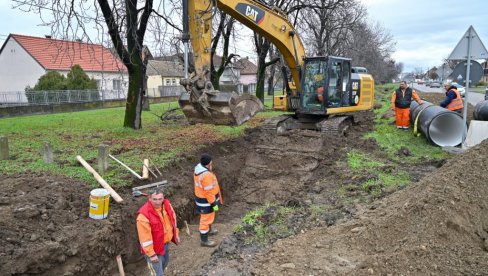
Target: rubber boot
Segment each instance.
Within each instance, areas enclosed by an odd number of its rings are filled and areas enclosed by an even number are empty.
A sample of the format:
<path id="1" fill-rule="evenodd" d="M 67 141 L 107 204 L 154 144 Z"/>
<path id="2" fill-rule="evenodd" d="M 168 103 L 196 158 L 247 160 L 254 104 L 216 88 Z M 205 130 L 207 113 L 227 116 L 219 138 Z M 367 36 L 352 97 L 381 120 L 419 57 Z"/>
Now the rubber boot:
<path id="1" fill-rule="evenodd" d="M 214 241 L 208 240 L 208 233 L 204 234 L 200 233 L 201 242 L 201 246 L 206 247 L 214 247 L 218 244 Z"/>
<path id="2" fill-rule="evenodd" d="M 216 235 L 218 232 L 218 230 L 213 228 L 212 227 L 211 225 L 210 227 L 210 231 L 209 229 L 208 235 L 211 236 Z"/>

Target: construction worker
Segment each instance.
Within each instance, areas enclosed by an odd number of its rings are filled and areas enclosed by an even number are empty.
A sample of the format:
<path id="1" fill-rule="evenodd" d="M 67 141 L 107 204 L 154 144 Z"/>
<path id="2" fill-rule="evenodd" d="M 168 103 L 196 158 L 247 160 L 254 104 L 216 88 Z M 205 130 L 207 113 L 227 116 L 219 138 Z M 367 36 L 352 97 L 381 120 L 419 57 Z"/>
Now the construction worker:
<path id="1" fill-rule="evenodd" d="M 405 81 L 401 81 L 398 89 L 393 92 L 391 102 L 392 102 L 391 109 L 394 109 L 396 113 L 396 125 L 397 129 L 408 130 L 410 122 L 409 113 L 410 115 L 410 105 L 413 98 L 418 104 L 422 104 L 422 101 L 417 94 L 416 91 L 410 88 Z"/>
<path id="2" fill-rule="evenodd" d="M 169 261 L 169 244 L 171 240 L 175 244 L 180 243 L 179 233 L 176 222 L 176 215 L 169 201 L 165 199 L 161 188 L 155 188 L 148 196 L 148 201 L 138 210 L 136 219 L 137 221 L 137 229 L 140 245 L 140 251 L 144 256 L 148 264 L 149 271 L 151 276 L 163 276 L 166 267 Z"/>
<path id="3" fill-rule="evenodd" d="M 213 172 L 213 166 L 212 157 L 207 154 L 203 154 L 200 159 L 200 163 L 195 166 L 194 173 L 194 181 L 196 210 L 200 215 L 200 220 L 199 229 L 201 241 L 201 246 L 208 247 L 213 247 L 217 245 L 217 243 L 208 239 L 208 235 L 214 235 L 218 232 L 212 225 L 215 219 L 215 214 L 219 209 L 219 207 L 223 202 L 219 185 L 216 176 Z"/>
<path id="4" fill-rule="evenodd" d="M 464 106 L 463 101 L 461 95 L 457 89 L 457 87 L 448 82 L 444 84 L 444 85 L 446 97 L 440 104 L 440 106 L 452 111 L 454 111 L 460 114 L 462 113 Z"/>

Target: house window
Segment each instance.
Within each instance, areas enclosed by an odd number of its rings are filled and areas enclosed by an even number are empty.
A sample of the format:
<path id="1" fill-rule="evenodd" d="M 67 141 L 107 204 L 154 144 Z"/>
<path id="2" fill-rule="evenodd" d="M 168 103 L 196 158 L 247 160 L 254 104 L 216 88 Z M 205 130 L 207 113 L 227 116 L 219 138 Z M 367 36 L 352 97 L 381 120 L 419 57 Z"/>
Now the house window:
<path id="1" fill-rule="evenodd" d="M 166 79 L 165 81 L 165 85 L 168 86 L 172 85 L 171 84 L 171 80 L 170 79 Z"/>
<path id="2" fill-rule="evenodd" d="M 121 88 L 121 80 L 118 80 L 114 79 L 113 82 L 113 90 L 120 90 Z"/>

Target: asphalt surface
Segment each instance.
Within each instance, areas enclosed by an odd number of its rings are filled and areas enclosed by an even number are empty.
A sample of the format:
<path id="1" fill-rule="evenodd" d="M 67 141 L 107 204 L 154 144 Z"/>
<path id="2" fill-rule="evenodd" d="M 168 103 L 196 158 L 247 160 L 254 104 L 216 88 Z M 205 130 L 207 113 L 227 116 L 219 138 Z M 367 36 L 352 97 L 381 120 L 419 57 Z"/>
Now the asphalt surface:
<path id="1" fill-rule="evenodd" d="M 444 89 L 442 88 L 431 88 L 424 85 L 415 84 L 410 84 L 410 86 L 414 89 L 419 92 L 424 92 L 445 93 Z M 484 94 L 482 94 L 474 92 L 469 92 L 468 90 L 468 101 L 471 105 L 475 106 L 478 102 L 484 101 Z"/>

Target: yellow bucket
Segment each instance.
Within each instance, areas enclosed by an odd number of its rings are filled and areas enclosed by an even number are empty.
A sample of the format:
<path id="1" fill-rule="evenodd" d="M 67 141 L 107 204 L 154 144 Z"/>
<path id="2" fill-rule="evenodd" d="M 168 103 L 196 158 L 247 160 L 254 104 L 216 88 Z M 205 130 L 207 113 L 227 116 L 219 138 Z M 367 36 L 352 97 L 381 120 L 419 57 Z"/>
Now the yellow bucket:
<path id="1" fill-rule="evenodd" d="M 97 189 L 95 189 L 91 191 L 90 196 L 90 200 L 89 217 L 95 219 L 103 219 L 107 217 L 108 216 L 110 196 L 109 192 L 105 189 L 101 188 Z"/>

